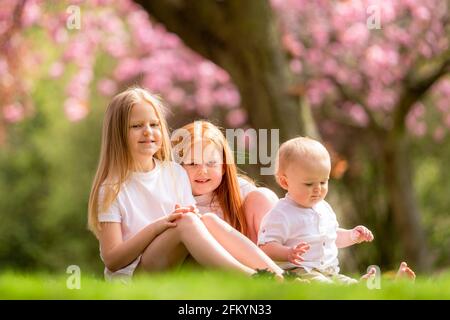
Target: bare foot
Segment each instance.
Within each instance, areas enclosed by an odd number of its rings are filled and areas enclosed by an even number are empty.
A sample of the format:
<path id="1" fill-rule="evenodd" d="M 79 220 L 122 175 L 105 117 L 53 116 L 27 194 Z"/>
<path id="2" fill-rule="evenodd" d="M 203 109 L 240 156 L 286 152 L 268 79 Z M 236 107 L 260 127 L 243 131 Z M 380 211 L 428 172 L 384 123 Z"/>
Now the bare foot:
<path id="1" fill-rule="evenodd" d="M 415 273 L 408 267 L 406 262 L 402 262 L 396 275 L 395 280 L 404 279 L 414 281 L 416 277 Z"/>
<path id="2" fill-rule="evenodd" d="M 360 278 L 362 280 L 367 280 L 371 278 L 376 276 L 376 270 L 373 266 L 367 273 Z"/>

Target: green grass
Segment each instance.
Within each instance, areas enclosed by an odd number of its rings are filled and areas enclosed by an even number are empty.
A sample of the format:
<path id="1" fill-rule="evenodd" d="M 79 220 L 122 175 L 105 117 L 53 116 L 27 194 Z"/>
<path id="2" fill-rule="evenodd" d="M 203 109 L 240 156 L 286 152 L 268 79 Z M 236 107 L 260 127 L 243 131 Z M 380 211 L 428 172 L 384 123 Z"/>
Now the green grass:
<path id="1" fill-rule="evenodd" d="M 4 272 L 0 274 L 0 299 L 204 299 L 208 300 L 215 299 L 358 299 L 450 299 L 450 272 L 429 278 L 419 277 L 414 284 L 407 282 L 394 282 L 388 279 L 381 279 L 381 290 L 369 290 L 364 283 L 349 287 L 334 285 L 306 284 L 289 282 L 281 283 L 268 279 L 254 279 L 230 273 L 211 271 L 185 271 L 166 273 L 142 277 L 135 277 L 132 283 L 127 284 L 106 282 L 102 279 L 81 274 L 81 289 L 68 289 L 66 283 L 70 275 L 28 274 L 13 272 Z"/>

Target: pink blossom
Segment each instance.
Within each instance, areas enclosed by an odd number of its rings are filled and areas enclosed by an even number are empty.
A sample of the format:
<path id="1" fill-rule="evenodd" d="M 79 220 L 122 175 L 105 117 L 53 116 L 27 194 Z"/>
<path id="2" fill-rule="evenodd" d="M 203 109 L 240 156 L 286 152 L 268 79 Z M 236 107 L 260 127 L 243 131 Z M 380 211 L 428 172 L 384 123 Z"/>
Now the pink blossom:
<path id="1" fill-rule="evenodd" d="M 119 81 L 125 81 L 131 79 L 139 74 L 141 69 L 140 68 L 140 64 L 139 60 L 132 58 L 128 58 L 121 60 L 118 65 L 114 71 L 114 77 Z"/>
<path id="2" fill-rule="evenodd" d="M 98 82 L 97 87 L 97 88 L 102 95 L 105 96 L 111 96 L 117 92 L 117 83 L 110 79 L 102 79 Z"/>
<path id="3" fill-rule="evenodd" d="M 234 108 L 239 106 L 241 101 L 240 95 L 238 91 L 235 87 L 228 86 L 228 87 L 222 86 L 224 87 L 220 87 L 213 91 L 213 99 L 216 105 L 222 106 L 228 108 Z"/>
<path id="4" fill-rule="evenodd" d="M 24 118 L 25 114 L 23 106 L 19 103 L 17 102 L 3 107 L 3 116 L 5 120 L 6 121 L 10 123 L 15 123 L 20 121 Z"/>
<path id="5" fill-rule="evenodd" d="M 25 5 L 22 14 L 22 23 L 24 27 L 29 27 L 31 26 L 38 21 L 41 16 L 41 10 L 37 1 L 33 0 L 25 1 Z"/>
<path id="6" fill-rule="evenodd" d="M 180 88 L 174 87 L 166 94 L 165 99 L 172 105 L 180 106 L 181 105 L 184 103 L 186 96 L 186 94 L 184 90 Z"/>
<path id="7" fill-rule="evenodd" d="M 112 57 L 117 58 L 121 58 L 126 56 L 128 52 L 128 48 L 126 44 L 124 43 L 123 39 L 120 39 L 116 37 L 111 37 L 104 40 L 103 46 L 106 52 L 110 54 Z"/>
<path id="8" fill-rule="evenodd" d="M 81 120 L 86 117 L 88 113 L 88 109 L 85 103 L 83 103 L 78 100 L 74 98 L 69 98 L 65 101 L 64 106 L 64 110 L 67 118 L 72 122 L 76 122 Z"/>
<path id="9" fill-rule="evenodd" d="M 450 105 L 449 98 L 447 97 L 439 97 L 436 103 L 437 108 L 440 112 L 444 113 L 450 111 Z"/>
<path id="10" fill-rule="evenodd" d="M 372 45 L 367 49 L 366 54 L 367 59 L 369 63 L 372 63 L 380 67 L 386 67 L 398 64 L 399 57 L 397 52 L 391 48 L 384 48 L 378 45 Z"/>
<path id="11" fill-rule="evenodd" d="M 359 22 L 354 24 L 349 28 L 345 30 L 341 37 L 344 44 L 350 46 L 365 46 L 369 38 L 369 31 L 367 27 L 364 23 Z"/>
<path id="12" fill-rule="evenodd" d="M 300 57 L 303 51 L 303 45 L 297 40 L 296 40 L 294 36 L 288 33 L 282 37 L 282 43 L 285 48 L 292 56 L 296 57 Z"/>
<path id="13" fill-rule="evenodd" d="M 427 21 L 430 19 L 431 15 L 429 10 L 424 6 L 414 6 L 412 12 L 414 17 L 415 17 L 421 20 Z"/>
<path id="14" fill-rule="evenodd" d="M 444 96 L 450 98 L 450 78 L 445 78 L 438 82 L 436 86 L 438 91 Z"/>
<path id="15" fill-rule="evenodd" d="M 445 136 L 446 132 L 444 128 L 440 126 L 438 126 L 434 131 L 433 135 L 433 139 L 438 142 L 442 142 Z"/>
<path id="16" fill-rule="evenodd" d="M 142 82 L 144 86 L 154 92 L 161 93 L 167 91 L 169 87 L 170 89 L 171 83 L 171 78 L 155 73 L 154 75 L 150 74 L 146 74 Z"/>
<path id="17" fill-rule="evenodd" d="M 234 109 L 228 112 L 227 116 L 226 117 L 226 122 L 232 127 L 236 128 L 244 124 L 247 120 L 247 114 L 245 110 L 240 108 L 238 109 Z"/>
<path id="18" fill-rule="evenodd" d="M 89 95 L 89 91 L 87 86 L 79 81 L 73 80 L 67 85 L 66 90 L 66 94 L 70 97 L 78 99 L 78 100 L 87 101 Z"/>
<path id="19" fill-rule="evenodd" d="M 201 88 L 196 92 L 195 96 L 195 100 L 196 108 L 200 115 L 204 116 L 208 116 L 211 113 L 213 105 L 213 97 L 210 91 L 203 88 Z"/>
<path id="20" fill-rule="evenodd" d="M 366 113 L 360 105 L 348 102 L 343 105 L 343 108 L 356 123 L 361 126 L 367 126 L 369 119 Z"/>
<path id="21" fill-rule="evenodd" d="M 54 78 L 54 79 L 58 78 L 62 75 L 64 71 L 64 67 L 63 63 L 59 62 L 55 62 L 50 66 L 49 73 L 50 77 Z"/>
<path id="22" fill-rule="evenodd" d="M 300 74 L 302 71 L 302 64 L 300 60 L 298 59 L 295 59 L 291 60 L 289 65 L 292 72 L 298 74 Z"/>
<path id="23" fill-rule="evenodd" d="M 9 68 L 7 60 L 2 57 L 0 57 L 0 75 L 2 75 L 2 76 L 7 73 L 8 73 Z"/>
<path id="24" fill-rule="evenodd" d="M 215 80 L 220 84 L 225 84 L 229 82 L 230 82 L 230 77 L 228 73 L 222 69 L 220 68 L 218 68 L 215 72 Z"/>

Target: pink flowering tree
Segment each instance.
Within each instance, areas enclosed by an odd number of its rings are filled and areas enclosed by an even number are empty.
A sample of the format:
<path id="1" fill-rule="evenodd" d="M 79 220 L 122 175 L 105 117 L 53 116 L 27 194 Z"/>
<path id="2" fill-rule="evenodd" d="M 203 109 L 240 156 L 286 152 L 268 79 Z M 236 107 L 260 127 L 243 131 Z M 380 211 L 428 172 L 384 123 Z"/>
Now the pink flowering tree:
<path id="1" fill-rule="evenodd" d="M 84 119 L 92 107 L 90 102 L 92 94 L 97 93 L 109 97 L 128 85 L 139 84 L 162 96 L 171 108 L 179 108 L 206 118 L 217 108 L 223 108 L 227 125 L 234 127 L 244 124 L 247 120 L 247 113 L 242 107 L 240 94 L 226 71 L 186 47 L 177 36 L 166 31 L 164 26 L 151 20 L 147 12 L 130 0 L 112 1 L 63 1 L 56 3 L 38 0 L 18 0 L 5 3 L 0 6 L 0 72 L 1 76 L 0 89 L 0 142 L 6 140 L 5 131 L 6 126 L 32 116 L 37 112 L 30 97 L 37 83 L 42 80 L 61 81 L 65 84 L 65 99 L 61 105 L 68 119 L 75 122 Z M 48 37 L 46 44 L 34 43 L 30 31 L 43 31 Z M 111 66 L 109 72 L 94 72 L 96 66 L 105 61 Z M 49 53 L 40 46 L 57 47 L 58 55 Z"/>

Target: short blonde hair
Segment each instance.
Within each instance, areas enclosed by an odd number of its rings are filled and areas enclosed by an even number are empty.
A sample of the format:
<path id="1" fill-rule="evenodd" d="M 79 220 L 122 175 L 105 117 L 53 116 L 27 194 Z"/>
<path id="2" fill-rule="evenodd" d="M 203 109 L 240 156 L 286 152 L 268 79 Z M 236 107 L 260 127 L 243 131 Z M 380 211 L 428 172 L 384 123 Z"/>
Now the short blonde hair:
<path id="1" fill-rule="evenodd" d="M 303 163 L 308 162 L 328 161 L 331 165 L 330 155 L 325 146 L 318 141 L 307 137 L 297 137 L 284 142 L 279 148 L 276 160 L 276 179 L 279 184 L 279 175 L 283 173 L 291 164 L 303 161 Z"/>

